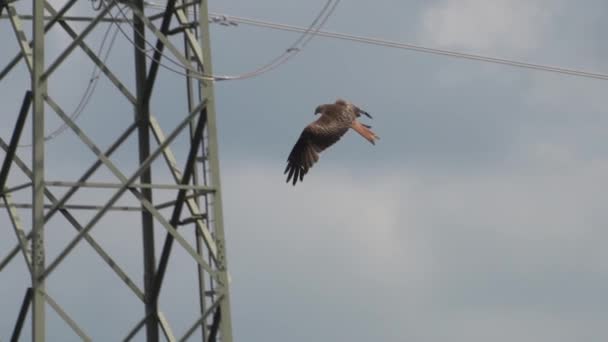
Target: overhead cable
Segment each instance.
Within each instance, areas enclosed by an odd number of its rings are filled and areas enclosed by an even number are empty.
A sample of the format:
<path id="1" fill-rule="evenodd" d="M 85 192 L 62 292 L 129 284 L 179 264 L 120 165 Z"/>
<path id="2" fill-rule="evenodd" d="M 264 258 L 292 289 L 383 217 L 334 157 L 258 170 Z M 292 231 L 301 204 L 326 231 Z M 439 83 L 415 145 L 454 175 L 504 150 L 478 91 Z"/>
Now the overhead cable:
<path id="1" fill-rule="evenodd" d="M 164 68 L 178 74 L 198 79 L 215 81 L 238 80 L 246 79 L 261 75 L 274 69 L 285 63 L 294 56 L 300 52 L 321 29 L 335 10 L 341 0 L 328 0 L 308 28 L 303 28 L 302 34 L 280 55 L 274 58 L 269 62 L 259 67 L 252 71 L 235 75 L 208 75 L 203 73 L 189 65 L 185 65 L 164 54 L 165 58 L 179 67 L 186 69 L 189 73 L 183 72 L 158 61 L 159 65 Z M 164 6 L 147 1 L 146 6 L 162 9 L 166 9 Z M 135 45 L 131 37 L 121 29 L 121 31 L 127 40 Z M 146 44 L 156 50 L 155 46 L 146 40 Z M 121 9 L 120 12 L 124 19 L 129 19 Z M 154 60 L 154 58 L 148 55 L 145 50 L 142 50 L 150 60 Z M 130 21 L 128 25 L 133 25 Z M 115 2 L 118 0 L 110 0 Z M 140 35 L 142 33 L 135 33 Z"/>
<path id="2" fill-rule="evenodd" d="M 464 53 L 450 50 L 427 47 L 419 45 L 399 42 L 389 40 L 335 32 L 318 30 L 315 35 L 332 38 L 385 47 L 408 50 L 425 53 L 466 59 L 523 68 L 563 74 L 587 78 L 591 78 L 604 80 L 608 80 L 608 74 L 584 71 L 575 69 L 532 63 L 503 58 L 493 57 L 475 54 Z M 233 16 L 224 14 L 210 13 L 210 18 L 224 18 L 229 22 L 292 32 L 303 32 L 305 28 L 293 25 L 283 24 L 255 19 L 245 17 Z"/>
<path id="3" fill-rule="evenodd" d="M 96 65 L 94 65 L 87 85 L 77 105 L 69 116 L 72 121 L 76 121 L 83 112 L 87 106 L 93 95 L 97 86 L 101 71 Z M 68 127 L 68 126 L 65 122 L 44 137 L 44 141 L 50 141 L 63 133 Z M 105 55 L 102 60 L 105 64 L 107 60 L 117 37 L 118 30 L 114 30 L 108 46 L 105 52 Z M 109 25 L 104 34 L 97 52 L 98 55 L 102 55 L 107 40 L 111 31 L 112 25 Z M 33 144 L 22 144 L 17 147 L 31 147 Z M 119 23 L 113 23 L 118 27 L 119 27 Z"/>

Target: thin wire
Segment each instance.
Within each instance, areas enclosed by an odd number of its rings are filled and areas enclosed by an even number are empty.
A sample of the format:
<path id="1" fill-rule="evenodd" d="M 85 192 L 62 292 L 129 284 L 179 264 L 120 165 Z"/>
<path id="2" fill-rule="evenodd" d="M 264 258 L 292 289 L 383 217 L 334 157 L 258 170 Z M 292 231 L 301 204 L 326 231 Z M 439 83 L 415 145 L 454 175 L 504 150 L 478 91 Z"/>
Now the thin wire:
<path id="1" fill-rule="evenodd" d="M 140 51 L 149 59 L 154 62 L 156 62 L 162 67 L 174 73 L 184 76 L 188 76 L 188 74 L 183 72 L 180 70 L 170 67 L 158 60 L 148 54 L 150 52 L 155 51 L 159 51 L 156 47 L 146 40 L 144 38 L 144 42 L 152 47 L 151 49 L 144 49 L 136 45 L 134 41 L 130 36 L 130 35 L 123 30 L 122 27 L 118 26 L 119 30 L 128 42 L 129 42 Z M 192 69 L 187 66 L 185 66 L 181 63 L 175 61 L 164 54 L 166 59 L 179 66 L 185 68 L 189 71 L 199 73 Z M 208 77 L 200 77 L 200 79 L 211 81 L 214 81 L 213 77 L 206 76 Z M 120 21 L 111 12 L 107 12 L 115 21 Z M 125 14 L 121 12 L 122 16 L 127 19 L 131 27 L 130 20 Z M 198 78 L 191 75 L 190 76 L 194 78 Z"/>
<path id="2" fill-rule="evenodd" d="M 189 75 L 180 71 L 167 66 L 159 62 L 161 66 L 171 71 L 184 76 L 188 76 L 199 79 L 208 80 L 239 80 L 254 77 L 267 72 L 285 63 L 301 50 L 303 46 L 299 48 L 297 45 L 301 43 L 303 39 L 307 37 L 313 29 L 316 32 L 321 29 L 321 25 L 316 26 L 318 21 L 325 15 L 321 23 L 325 23 L 335 8 L 339 0 L 329 0 L 317 16 L 313 22 L 293 44 L 282 54 L 256 70 L 238 75 L 230 76 L 224 75 L 218 76 L 201 74 L 199 71 L 191 68 L 173 60 L 167 56 L 165 57 L 173 63 L 186 68 L 186 69 L 192 73 Z M 161 5 L 147 2 L 147 5 L 153 7 L 164 9 Z M 326 15 L 325 13 L 331 4 L 334 1 L 334 5 L 330 11 Z M 123 32 L 123 34 L 132 44 L 133 42 L 130 37 Z M 156 50 L 155 46 L 147 41 L 145 42 Z M 121 10 L 121 14 L 127 19 L 124 13 Z M 149 56 L 146 56 L 152 60 L 155 60 Z"/>
<path id="3" fill-rule="evenodd" d="M 331 1 L 328 1 L 322 10 L 313 22 L 293 44 L 288 48 L 285 51 L 277 60 L 276 64 L 268 63 L 266 66 L 262 67 L 255 71 L 235 76 L 222 76 L 222 78 L 217 80 L 239 80 L 253 77 L 272 70 L 280 66 L 288 61 L 303 50 L 306 45 L 314 38 L 324 25 L 335 10 L 340 1 L 341 0 L 336 0 L 331 8 L 327 12 L 321 20 L 321 17 L 329 6 Z M 322 21 L 317 25 L 318 20 Z"/>
<path id="4" fill-rule="evenodd" d="M 76 120 L 84 111 L 84 110 L 88 105 L 94 93 L 101 75 L 102 71 L 95 65 L 92 71 L 91 76 L 87 89 L 91 88 L 86 97 L 81 98 L 74 115 L 73 114 L 72 120 Z M 107 50 L 103 59 L 104 65 L 108 58 L 117 36 L 119 30 L 115 29 L 111 40 Z M 61 134 L 64 130 L 68 128 L 69 125 L 65 124 L 53 134 L 51 134 L 51 139 Z"/>
<path id="5" fill-rule="evenodd" d="M 604 80 L 608 80 L 608 75 L 595 72 L 591 72 L 567 68 L 551 66 L 508 59 L 465 53 L 442 49 L 431 48 L 418 45 L 362 36 L 319 30 L 314 35 L 338 39 L 379 46 L 408 50 L 425 53 L 466 59 L 523 68 L 563 74 L 574 76 Z M 231 21 L 242 24 L 280 30 L 294 32 L 303 32 L 306 28 L 292 25 L 276 23 L 244 17 L 233 16 L 222 14 L 210 13 L 211 18 L 218 17 L 226 18 Z"/>
<path id="6" fill-rule="evenodd" d="M 80 99 L 78 104 L 69 116 L 72 121 L 77 120 L 87 106 L 93 95 L 97 86 L 100 76 L 101 70 L 94 64 L 88 84 Z M 67 123 L 63 123 L 49 134 L 44 137 L 44 141 L 50 141 L 63 133 L 68 127 Z M 118 30 L 115 30 L 113 34 L 107 49 L 103 58 L 103 64 L 107 61 L 117 36 Z M 104 47 L 109 36 L 112 24 L 107 27 L 98 50 L 97 54 L 101 55 Z M 19 147 L 30 147 L 34 145 L 30 144 L 23 144 L 17 146 Z M 114 24 L 119 28 L 119 22 Z"/>
<path id="7" fill-rule="evenodd" d="M 309 35 L 307 39 L 302 44 L 302 48 L 306 46 L 316 35 L 326 23 L 330 15 L 332 14 L 339 3 L 339 0 L 335 2 L 330 10 L 328 15 L 324 18 L 323 19 L 319 25 L 317 30 L 312 34 Z"/>
<path id="8" fill-rule="evenodd" d="M 508 59 L 465 53 L 449 50 L 433 48 L 418 45 L 362 36 L 326 31 L 318 30 L 314 35 L 372 45 L 401 49 L 425 53 L 472 60 L 505 65 L 521 68 L 550 72 L 593 79 L 608 80 L 608 74 L 579 70 L 568 68 L 551 66 Z M 294 32 L 305 32 L 306 28 L 298 26 L 278 23 L 249 18 L 210 12 L 209 17 L 212 23 L 216 23 L 226 22 L 230 24 L 225 26 L 236 26 L 236 24 L 242 24 L 273 29 Z M 162 8 L 162 6 L 151 4 L 150 7 Z"/>
<path id="9" fill-rule="evenodd" d="M 240 80 L 254 77 L 270 71 L 285 63 L 295 55 L 301 51 L 322 27 L 333 13 L 340 0 L 328 0 L 318 15 L 308 28 L 304 29 L 303 34 L 279 56 L 253 71 L 244 73 L 237 75 L 209 75 L 201 73 L 197 70 L 188 65 L 185 65 L 165 55 L 168 60 L 174 64 L 184 68 L 190 72 L 190 74 L 185 73 L 180 70 L 177 70 L 164 64 L 159 61 L 156 61 L 161 67 L 183 76 L 188 76 L 196 79 L 216 81 L 233 80 Z M 164 9 L 162 5 L 146 2 L 147 6 Z M 128 41 L 135 45 L 132 39 L 121 29 L 121 31 Z M 153 57 L 148 56 L 145 50 L 137 47 L 140 51 L 144 52 L 149 59 L 155 61 Z M 145 42 L 155 50 L 158 51 L 154 45 L 144 39 Z M 128 20 L 126 14 L 121 10 L 120 12 L 123 17 Z M 115 2 L 117 0 L 110 0 Z M 130 21 L 127 22 L 132 25 Z M 142 35 L 136 31 L 140 36 Z"/>
<path id="10" fill-rule="evenodd" d="M 157 49 L 155 45 L 146 40 L 144 35 L 137 30 L 134 30 L 135 33 L 143 39 L 145 43 L 151 47 L 151 49 L 142 50 L 138 46 L 138 50 L 142 51 L 147 56 L 147 52 L 156 51 L 163 53 L 158 49 Z M 182 63 L 173 59 L 169 55 L 163 54 L 165 58 L 175 65 L 179 67 L 183 67 L 190 68 Z M 130 26 L 134 28 L 133 24 L 124 11 L 119 6 L 119 11 L 121 15 Z M 125 32 L 121 30 L 121 31 L 126 38 L 127 36 L 129 41 L 134 45 L 136 45 L 133 40 L 132 41 Z M 111 1 L 118 5 L 117 0 L 113 0 Z M 114 16 L 113 19 L 117 19 Z"/>

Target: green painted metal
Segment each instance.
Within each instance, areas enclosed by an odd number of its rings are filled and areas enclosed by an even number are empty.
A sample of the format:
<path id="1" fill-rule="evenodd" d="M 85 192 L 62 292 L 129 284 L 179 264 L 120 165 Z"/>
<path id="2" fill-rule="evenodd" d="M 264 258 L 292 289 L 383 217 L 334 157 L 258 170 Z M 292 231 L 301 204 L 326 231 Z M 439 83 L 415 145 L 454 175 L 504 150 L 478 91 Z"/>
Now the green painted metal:
<path id="1" fill-rule="evenodd" d="M 20 216 L 17 211 L 11 194 L 7 193 L 2 196 L 5 204 L 8 210 L 8 214 L 16 236 L 17 236 L 18 244 L 19 248 L 24 256 L 25 262 L 31 274 L 33 274 L 31 253 L 28 248 L 26 236 Z"/>
<path id="2" fill-rule="evenodd" d="M 86 37 L 97 25 L 100 21 L 110 10 L 113 6 L 114 2 L 112 2 L 108 5 L 103 7 L 101 11 L 89 24 L 70 44 L 55 60 L 42 75 L 41 78 L 43 80 L 47 80 L 50 76 L 66 59 L 72 52 Z"/>
<path id="3" fill-rule="evenodd" d="M 32 91 L 27 91 L 24 98 L 13 132 L 9 146 L 6 151 L 6 155 L 3 162 L 2 166 L 0 170 L 0 191 L 4 191 L 6 183 L 10 170 L 14 156 L 16 152 L 18 143 L 19 143 L 20 139 L 31 104 L 32 98 Z"/>
<path id="4" fill-rule="evenodd" d="M 20 336 L 26 317 L 28 311 L 31 304 L 32 290 L 31 288 L 27 288 L 24 297 L 17 319 L 11 337 L 11 341 L 19 341 Z"/>
<path id="5" fill-rule="evenodd" d="M 42 79 L 45 66 L 44 60 L 45 56 L 44 7 L 45 0 L 33 0 L 33 11 L 34 15 L 33 26 L 33 71 L 31 75 L 31 84 L 33 95 L 33 134 L 32 163 L 33 167 L 32 212 L 32 228 L 34 232 L 32 239 L 32 289 L 33 293 L 32 304 L 32 337 L 34 342 L 44 342 L 46 337 L 46 325 L 45 300 L 42 293 L 45 289 L 45 281 L 40 277 L 45 271 L 44 209 L 44 175 L 45 171 L 44 140 L 44 114 L 44 96 L 47 90 L 46 81 Z"/>
<path id="6" fill-rule="evenodd" d="M 150 138 L 149 123 L 150 119 L 149 102 L 146 92 L 148 86 L 147 75 L 146 56 L 144 52 L 146 48 L 145 28 L 143 22 L 134 15 L 133 34 L 135 44 L 134 48 L 135 76 L 136 92 L 137 96 L 135 110 L 135 120 L 138 126 L 138 152 L 140 165 L 150 156 Z M 146 210 L 142 202 L 141 221 L 142 225 L 143 259 L 143 279 L 145 295 L 145 312 L 148 318 L 146 322 L 146 340 L 152 342 L 160 341 L 158 318 L 156 314 L 158 310 L 158 302 L 154 294 L 156 278 L 155 269 L 156 263 L 154 221 L 152 214 Z M 148 184 L 152 182 L 151 168 L 146 168 L 141 174 L 140 183 Z M 143 188 L 140 195 L 148 202 L 153 203 L 153 190 Z M 131 4 L 142 11 L 144 7 L 143 0 L 136 0 Z"/>
<path id="7" fill-rule="evenodd" d="M 27 37 L 23 29 L 23 26 L 20 19 L 14 6 L 10 4 L 6 5 L 8 16 L 11 22 L 14 31 L 18 41 L 22 56 L 25 56 L 26 60 L 26 64 L 31 74 L 33 71 L 33 63 L 32 59 L 33 57 L 33 53 L 28 41 L 27 42 Z"/>
<path id="8" fill-rule="evenodd" d="M 213 221 L 214 231 L 218 248 L 218 255 L 217 266 L 219 274 L 219 284 L 224 295 L 219 307 L 221 311 L 221 320 L 219 328 L 222 342 L 232 342 L 232 328 L 229 285 L 229 279 L 224 228 L 220 174 L 219 155 L 217 121 L 215 103 L 214 86 L 214 82 L 204 82 L 203 85 L 206 98 L 209 102 L 207 107 L 208 113 L 208 124 L 207 129 L 208 137 L 209 161 L 211 175 L 211 184 L 215 187 L 216 191 L 213 195 Z M 202 0 L 199 9 L 199 24 L 201 44 L 203 46 L 204 70 L 205 74 L 213 75 L 211 55 L 210 36 L 208 17 L 208 0 Z"/>
<path id="9" fill-rule="evenodd" d="M 198 149 L 203 136 L 203 131 L 206 121 L 206 108 L 203 108 L 200 115 L 196 126 L 195 133 L 190 149 L 185 168 L 185 171 L 180 182 L 181 185 L 189 184 L 193 175 L 196 155 Z M 167 233 L 156 275 L 157 277 L 154 288 L 154 295 L 158 299 L 166 270 L 174 239 L 172 235 Z M 177 228 L 181 215 L 183 207 L 186 201 L 186 189 L 179 189 L 177 197 L 170 223 Z"/>
<path id="10" fill-rule="evenodd" d="M 50 19 L 46 24 L 44 28 L 44 32 L 46 32 L 52 28 L 54 24 L 58 22 L 58 18 L 63 16 L 76 2 L 78 0 L 69 0 L 61 9 L 59 12 L 53 12 L 52 15 L 53 15 Z M 18 63 L 24 56 L 23 50 L 15 56 L 0 73 L 0 81 L 2 81 Z M 27 19 L 33 20 L 33 15 L 19 15 L 19 18 L 24 19 L 29 18 Z M 29 42 L 29 46 L 33 48 L 33 40 Z"/>
<path id="11" fill-rule="evenodd" d="M 10 18 L 20 52 L 0 71 L 0 82 L 20 61 L 24 61 L 31 75 L 33 144 L 31 169 L 20 159 L 13 140 L 9 146 L 0 136 L 0 147 L 9 152 L 0 171 L 0 181 L 8 183 L 7 172 L 13 163 L 30 179 L 30 183 L 0 187 L 1 208 L 6 208 L 18 238 L 16 246 L 0 262 L 0 272 L 20 253 L 31 260 L 32 283 L 25 302 L 31 303 L 31 327 L 33 341 L 46 341 L 46 306 L 51 307 L 82 340 L 91 339 L 85 330 L 77 324 L 78 316 L 71 316 L 46 293 L 46 282 L 56 279 L 47 277 L 62 264 L 81 240 L 85 240 L 119 278 L 145 306 L 145 317 L 127 334 L 127 340 L 133 338 L 145 326 L 147 341 L 177 340 L 170 326 L 171 317 L 165 317 L 158 307 L 158 300 L 167 264 L 156 269 L 154 244 L 155 224 L 166 230 L 168 241 L 175 241 L 192 259 L 197 270 L 198 292 L 191 294 L 198 297 L 200 315 L 186 331 L 176 331 L 181 340 L 192 339 L 198 330 L 203 341 L 232 342 L 229 284 L 223 221 L 216 119 L 213 82 L 199 76 L 212 74 L 207 3 L 170 0 L 164 13 L 145 17 L 144 0 L 137 0 L 127 4 L 133 11 L 133 20 L 111 18 L 106 15 L 117 1 L 110 1 L 92 16 L 69 16 L 68 12 L 78 0 L 69 0 L 58 12 L 48 1 L 34 0 L 32 15 L 17 13 L 18 4 L 11 5 L 1 18 Z M 47 80 L 50 75 L 60 76 L 64 66 L 77 49 L 82 50 L 133 107 L 136 120 L 106 149 L 102 150 L 47 93 Z M 144 250 L 143 257 L 143 290 L 138 287 L 110 254 L 105 251 L 90 234 L 104 216 L 113 210 L 140 211 Z M 54 111 L 80 140 L 97 158 L 79 179 L 47 181 L 44 176 L 46 166 L 44 129 L 45 105 Z M 189 112 L 176 120 L 180 123 L 166 135 L 150 109 L 153 88 L 165 53 L 171 53 L 182 63 L 186 81 Z M 100 26 L 109 22 L 121 22 L 133 26 L 135 89 L 131 91 L 122 79 L 133 75 L 114 73 L 84 40 Z M 45 225 L 58 212 L 73 226 L 77 233 L 48 265 L 45 259 Z M 140 165 L 128 175 L 108 157 L 124 144 L 134 131 L 138 132 L 137 146 Z M 44 58 L 44 33 L 54 26 L 63 29 L 71 39 L 63 51 L 45 67 Z M 114 189 L 113 195 L 104 204 L 68 203 L 74 194 L 84 188 L 90 191 L 97 189 Z M 178 162 L 170 147 L 173 141 L 186 132 L 187 125 L 190 129 L 191 150 L 186 160 Z M 151 172 L 159 166 L 154 161 L 162 155 L 175 184 L 161 184 L 153 181 Z M 156 41 L 156 50 L 148 72 L 144 51 L 149 45 L 144 41 L 147 30 Z M 32 229 L 27 235 L 17 213 L 17 208 L 32 208 Z M 176 192 L 176 200 L 155 204 L 152 193 L 159 190 Z M 11 197 L 14 192 L 32 188 L 32 203 L 15 203 Z M 89 181 L 103 166 L 119 180 Z M 117 206 L 116 202 L 130 192 L 138 202 L 136 206 Z M 79 222 L 74 210 L 95 210 L 88 222 Z M 21 331 L 29 306 L 23 304 L 14 331 Z M 33 40 L 28 40 L 21 21 L 32 18 Z M 168 32 L 183 35 L 183 50 L 168 38 Z M 73 28 L 68 19 L 88 22 L 79 31 Z M 52 187 L 68 187 L 67 192 L 58 198 L 52 192 Z M 167 219 L 160 209 L 172 209 L 173 215 Z M 188 228 L 193 229 L 194 241 L 190 242 L 192 235 L 186 235 Z M 168 261 L 171 248 L 163 251 Z M 159 145 L 152 149 L 151 139 Z M 162 23 L 152 22 L 162 17 Z M 170 23 L 174 15 L 177 23 Z"/>
<path id="12" fill-rule="evenodd" d="M 65 311 L 55 300 L 46 293 L 42 292 L 42 295 L 51 307 L 64 321 L 81 339 L 83 341 L 87 342 L 91 342 L 92 340 L 72 318 Z"/>
<path id="13" fill-rule="evenodd" d="M 132 193 L 139 193 L 135 190 L 130 188 L 131 184 L 140 176 L 173 141 L 182 131 L 196 115 L 201 108 L 197 109 L 180 122 L 163 143 L 152 153 L 128 179 L 123 179 L 123 184 L 106 203 L 103 207 L 76 236 L 70 242 L 53 262 L 50 263 L 42 276 L 45 277 L 57 267 L 61 262 L 73 249 L 78 243 L 95 225 L 107 212 L 110 207 L 121 197 L 123 193 L 130 189 Z M 209 270 L 210 274 L 215 275 L 215 273 L 207 264 L 192 248 L 188 243 L 169 223 L 145 198 L 138 198 L 148 211 L 155 215 L 157 219 L 166 229 L 170 231 L 175 238 L 194 259 Z M 67 116 L 54 102 L 48 101 L 51 106 L 72 129 L 76 130 L 79 136 L 92 150 L 97 151 L 99 158 L 117 175 L 119 175 L 115 166 L 104 156 L 99 151 L 86 136 Z M 203 102 L 200 107 L 205 106 Z"/>
<path id="14" fill-rule="evenodd" d="M 139 321 L 129 332 L 125 338 L 124 337 L 123 342 L 127 342 L 132 340 L 137 334 L 139 331 L 145 324 L 148 319 L 148 317 L 147 315 Z"/>
<path id="15" fill-rule="evenodd" d="M 199 65 L 203 65 L 202 52 L 198 43 L 198 39 L 195 35 L 191 33 L 189 27 L 183 32 L 187 35 L 184 38 L 184 45 L 185 55 L 188 60 L 191 60 L 191 56 L 195 53 Z M 198 102 L 202 101 L 204 96 L 201 92 L 200 84 L 189 77 L 185 79 L 188 104 L 189 111 Z M 206 311 L 207 305 L 205 293 L 207 285 L 205 277 L 205 270 L 198 266 L 197 272 L 199 308 L 201 315 Z M 196 247 L 197 253 L 204 254 L 205 238 L 199 229 L 195 229 Z M 201 183 L 201 178 L 204 183 L 206 183 L 207 176 L 203 173 L 200 178 L 197 162 L 193 166 L 193 183 L 197 185 Z M 181 26 L 187 24 L 187 19 L 182 7 L 176 10 L 176 15 Z M 204 324 L 200 324 L 202 341 L 207 341 L 207 326 Z M 184 336 L 187 338 L 200 326 L 196 324 L 189 329 Z M 193 140 L 196 135 L 196 127 L 191 124 L 190 131 L 190 136 Z M 204 136 L 200 147 L 201 154 L 204 154 L 206 149 Z M 200 208 L 201 202 L 197 196 L 194 200 L 196 208 Z M 204 211 L 208 213 L 208 203 L 205 196 L 204 201 L 205 206 Z M 205 158 L 201 158 L 202 165 L 202 170 L 205 171 Z M 187 70 L 187 75 L 190 76 L 191 72 Z M 195 87 L 197 91 L 195 96 Z M 203 220 L 196 220 L 197 222 Z"/>
<path id="16" fill-rule="evenodd" d="M 215 261 L 217 257 L 217 247 L 214 239 L 207 225 L 200 219 L 196 221 L 197 229 L 203 237 L 212 259 Z M 169 149 L 167 149 L 162 153 L 176 182 L 179 182 L 182 176 L 182 172 L 177 165 L 177 163 L 174 153 Z M 151 117 L 151 125 L 152 131 L 156 139 L 157 143 L 162 144 L 166 139 L 164 134 L 157 120 L 153 117 Z M 190 214 L 194 217 L 200 217 L 201 213 L 197 203 L 191 198 L 185 200 L 191 213 Z M 213 187 L 209 188 L 215 191 Z"/>
<path id="17" fill-rule="evenodd" d="M 164 314 L 160 311 L 157 312 L 157 313 L 159 324 L 164 335 L 166 340 L 169 342 L 176 342 L 176 339 L 172 330 Z"/>

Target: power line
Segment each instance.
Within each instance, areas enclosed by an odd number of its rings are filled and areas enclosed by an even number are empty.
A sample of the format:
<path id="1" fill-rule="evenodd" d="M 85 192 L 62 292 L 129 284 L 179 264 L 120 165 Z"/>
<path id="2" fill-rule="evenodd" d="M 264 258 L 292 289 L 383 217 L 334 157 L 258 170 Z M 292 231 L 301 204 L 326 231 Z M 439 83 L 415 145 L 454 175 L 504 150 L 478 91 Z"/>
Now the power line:
<path id="1" fill-rule="evenodd" d="M 173 59 L 165 54 L 162 54 L 172 63 L 187 70 L 189 74 L 168 66 L 159 61 L 155 61 L 162 67 L 168 70 L 181 75 L 203 80 L 221 81 L 232 80 L 240 80 L 255 77 L 270 71 L 282 65 L 299 53 L 317 34 L 321 29 L 335 10 L 341 0 L 328 0 L 308 28 L 302 28 L 302 35 L 293 43 L 280 55 L 271 60 L 271 61 L 252 71 L 236 75 L 206 75 L 188 65 L 182 63 Z M 147 1 L 145 6 L 161 9 L 166 9 L 162 5 Z M 119 12 L 128 23 L 132 25 L 125 13 L 119 7 Z M 132 39 L 121 29 L 120 31 L 131 44 L 135 45 Z M 144 39 L 145 43 L 150 46 L 155 50 L 157 49 L 153 44 Z M 154 61 L 154 58 L 149 56 L 144 49 L 142 50 L 149 59 Z M 118 0 L 110 0 L 115 2 Z"/>
<path id="2" fill-rule="evenodd" d="M 608 80 L 608 74 L 547 65 L 502 58 L 460 52 L 451 50 L 432 48 L 414 44 L 405 43 L 383 39 L 328 31 L 324 31 L 319 29 L 311 33 L 312 37 L 316 35 L 336 39 L 351 41 L 359 43 L 406 50 L 425 53 L 472 60 L 542 71 L 595 79 Z M 303 33 L 307 30 L 303 27 L 261 20 L 245 17 L 235 16 L 210 12 L 209 17 L 210 22 L 225 26 L 237 26 L 237 24 L 242 24 L 285 31 Z M 195 78 L 206 80 L 222 80 L 231 79 L 230 76 L 217 76 L 216 78 L 196 72 Z M 146 1 L 145 5 L 149 7 L 165 10 L 162 5 L 155 3 Z M 113 17 L 112 21 L 131 23 L 131 19 L 118 19 Z M 91 18 L 85 17 L 65 17 L 74 20 L 91 20 Z M 185 76 L 186 74 L 178 70 L 167 67 L 171 71 Z M 143 50 L 149 52 L 154 49 Z M 292 53 L 297 50 L 291 50 Z M 148 58 L 153 59 L 149 55 Z M 177 62 L 181 67 L 181 63 Z"/>
<path id="3" fill-rule="evenodd" d="M 193 69 L 189 66 L 181 63 L 167 56 L 164 57 L 179 67 L 184 67 L 193 74 L 189 75 L 181 71 L 167 66 L 159 62 L 160 65 L 171 71 L 182 75 L 209 80 L 233 80 L 249 78 L 265 73 L 285 63 L 303 49 L 323 26 L 333 13 L 340 0 L 328 0 L 320 12 L 308 28 L 302 28 L 303 34 L 282 54 L 263 66 L 255 70 L 250 72 L 232 76 L 222 76 L 204 75 Z M 101 70 L 94 66 L 87 86 L 80 99 L 78 104 L 70 116 L 71 120 L 76 120 L 82 113 L 87 106 L 96 88 L 101 72 Z M 116 18 L 111 12 L 107 12 L 114 20 L 116 27 L 105 55 L 102 61 L 105 63 L 114 44 L 116 38 L 119 31 L 135 46 L 133 41 L 120 25 L 121 21 Z M 46 141 L 50 141 L 60 135 L 69 127 L 64 123 L 43 138 Z M 109 25 L 103 36 L 98 52 L 99 56 L 102 52 L 105 44 L 110 32 L 112 25 Z M 117 4 L 118 11 L 129 25 L 132 26 L 131 22 L 124 12 L 124 8 Z M 150 45 L 153 48 L 149 50 L 143 49 L 142 51 L 149 59 L 155 60 L 147 54 L 156 48 L 153 44 L 145 40 L 146 44 Z M 101 6 L 105 6 L 104 0 L 100 0 L 99 5 L 95 6 L 92 2 L 93 9 L 99 10 Z M 23 144 L 18 147 L 31 147 L 33 144 Z M 150 6 L 155 7 L 163 7 L 152 3 L 146 3 Z"/>
<path id="4" fill-rule="evenodd" d="M 81 115 L 91 99 L 96 89 L 100 76 L 101 70 L 94 64 L 88 84 L 80 99 L 78 104 L 74 109 L 70 115 L 70 117 L 74 122 Z M 68 127 L 67 123 L 63 123 L 49 134 L 44 137 L 44 141 L 50 141 L 63 133 Z M 105 63 L 107 60 L 117 37 L 118 30 L 115 29 L 102 61 Z M 101 55 L 113 25 L 109 25 L 104 34 L 98 50 L 98 55 Z M 17 147 L 31 147 L 33 144 L 22 144 Z M 119 27 L 119 23 L 113 23 L 118 27 Z"/>
<path id="5" fill-rule="evenodd" d="M 413 51 L 425 53 L 492 63 L 506 65 L 520 68 L 531 69 L 593 79 L 608 80 L 608 75 L 606 74 L 585 71 L 561 67 L 557 67 L 514 60 L 459 52 L 450 50 L 432 48 L 414 44 L 404 43 L 382 39 L 335 32 L 318 30 L 315 35 L 336 39 L 351 41 L 366 44 Z M 277 23 L 244 17 L 233 16 L 224 14 L 210 13 L 210 18 L 213 22 L 214 18 L 226 19 L 230 22 L 291 32 L 303 32 L 305 28 L 293 25 Z"/>

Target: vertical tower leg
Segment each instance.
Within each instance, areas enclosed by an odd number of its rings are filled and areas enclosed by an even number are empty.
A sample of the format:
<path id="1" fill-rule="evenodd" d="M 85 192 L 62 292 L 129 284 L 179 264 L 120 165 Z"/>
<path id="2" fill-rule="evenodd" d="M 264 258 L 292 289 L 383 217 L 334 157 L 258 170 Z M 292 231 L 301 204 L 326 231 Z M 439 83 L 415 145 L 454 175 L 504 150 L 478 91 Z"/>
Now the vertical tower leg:
<path id="1" fill-rule="evenodd" d="M 188 103 L 188 110 L 191 111 L 195 108 L 196 104 L 204 100 L 200 85 L 196 82 L 197 87 L 193 86 L 195 80 L 191 77 L 186 77 L 186 87 Z M 202 315 L 206 312 L 205 290 L 206 292 L 205 270 L 199 265 L 197 265 L 198 290 L 200 314 Z M 198 254 L 204 257 L 204 238 L 198 229 L 195 229 L 196 249 Z M 185 55 L 188 60 L 191 60 L 192 56 L 191 49 L 188 43 L 186 36 L 184 36 L 184 47 Z M 196 185 L 201 184 L 201 180 L 199 178 L 197 164 L 193 165 L 194 170 L 193 175 L 193 181 Z M 207 328 L 205 324 L 201 324 L 201 331 L 202 341 L 207 341 Z M 190 136 L 191 140 L 194 138 L 196 130 L 195 125 L 191 123 L 190 126 Z M 206 148 L 204 138 L 202 138 L 201 149 L 200 148 L 201 155 L 204 155 Z M 196 204 L 200 208 L 201 206 L 201 200 L 197 197 L 194 199 Z M 204 199 L 205 204 L 204 209 L 204 213 L 208 212 L 208 207 L 206 197 Z M 203 160 L 202 170 L 204 175 L 206 162 Z M 207 184 L 205 178 L 203 178 L 202 183 Z M 197 91 L 198 99 L 195 95 L 195 88 Z M 189 70 L 186 75 L 190 76 L 191 72 Z M 196 97 L 198 102 L 195 101 Z"/>
<path id="2" fill-rule="evenodd" d="M 134 16 L 135 68 L 137 100 L 135 117 L 138 127 L 139 162 L 143 163 L 150 154 L 150 137 L 149 124 L 150 118 L 149 107 L 149 103 L 146 92 L 147 84 L 146 57 L 144 51 L 146 47 L 145 38 L 145 29 L 144 25 L 138 17 Z M 142 226 L 143 246 L 144 280 L 146 322 L 146 327 L 147 341 L 155 342 L 159 340 L 159 334 L 157 314 L 158 309 L 157 296 L 153 293 L 155 288 L 155 268 L 156 262 L 155 257 L 153 216 L 142 206 Z M 144 184 L 152 184 L 150 168 L 141 174 L 140 181 Z M 142 196 L 152 204 L 152 189 L 148 188 L 142 188 Z M 136 0 L 134 5 L 143 12 L 143 0 Z"/>
<path id="3" fill-rule="evenodd" d="M 214 82 L 204 82 L 203 87 L 205 95 L 209 102 L 207 107 L 208 113 L 208 122 L 207 126 L 208 140 L 210 177 L 212 185 L 216 190 L 213 195 L 213 206 L 212 210 L 213 220 L 213 226 L 218 247 L 218 255 L 217 266 L 219 273 L 219 280 L 223 296 L 218 309 L 218 314 L 213 317 L 221 322 L 212 322 L 215 324 L 219 323 L 219 331 L 223 342 L 232 342 L 232 334 L 228 269 L 227 265 L 222 203 L 219 160 L 218 137 L 215 105 Z M 211 59 L 211 46 L 208 17 L 208 0 L 202 0 L 199 9 L 199 19 L 200 37 L 203 50 L 203 55 L 205 66 L 204 73 L 211 75 L 213 74 Z"/>
<path id="4" fill-rule="evenodd" d="M 44 0 L 33 0 L 33 34 L 34 38 L 33 57 L 33 68 L 31 78 L 33 97 L 33 134 L 32 163 L 34 172 L 33 176 L 32 207 L 32 228 L 34 232 L 32 239 L 32 288 L 33 292 L 32 303 L 32 335 L 35 342 L 45 342 L 45 301 L 44 297 L 45 283 L 40 277 L 45 269 L 44 214 L 44 168 L 45 164 L 44 157 L 44 95 L 46 91 L 46 81 L 41 78 L 44 72 L 44 52 L 45 48 L 44 17 Z"/>

